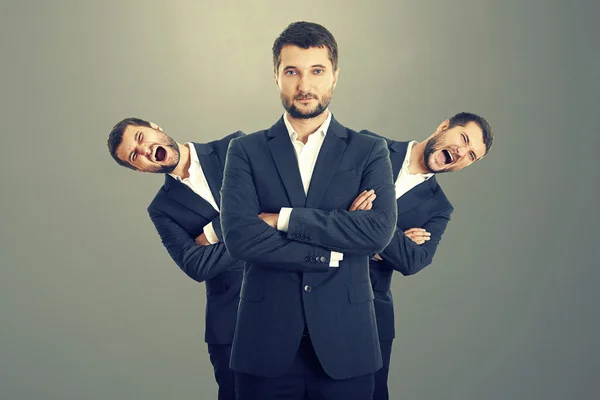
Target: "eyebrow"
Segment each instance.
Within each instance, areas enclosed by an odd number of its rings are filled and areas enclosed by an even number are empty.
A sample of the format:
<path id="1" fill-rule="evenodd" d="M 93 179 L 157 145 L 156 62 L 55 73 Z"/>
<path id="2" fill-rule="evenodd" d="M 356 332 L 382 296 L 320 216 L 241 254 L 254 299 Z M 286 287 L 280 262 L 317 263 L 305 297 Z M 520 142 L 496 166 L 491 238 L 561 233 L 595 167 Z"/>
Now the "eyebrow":
<path id="1" fill-rule="evenodd" d="M 141 131 L 137 131 L 135 135 L 134 136 L 134 141 L 137 143 L 139 139 L 139 137 L 141 133 Z M 129 160 L 131 164 L 134 161 L 132 160 L 134 152 L 132 150 L 129 155 Z"/>
<path id="2" fill-rule="evenodd" d="M 320 64 L 316 64 L 309 67 L 310 68 L 317 68 L 326 69 L 326 66 Z M 284 71 L 285 71 L 289 69 L 299 69 L 295 66 L 292 65 L 284 67 Z"/>
<path id="3" fill-rule="evenodd" d="M 474 150 L 472 150 L 470 151 L 474 154 L 475 158 L 473 161 L 476 161 L 480 159 L 480 158 Z M 463 133 L 467 139 L 467 144 L 470 145 L 470 138 L 468 134 L 464 131 L 463 132 Z"/>

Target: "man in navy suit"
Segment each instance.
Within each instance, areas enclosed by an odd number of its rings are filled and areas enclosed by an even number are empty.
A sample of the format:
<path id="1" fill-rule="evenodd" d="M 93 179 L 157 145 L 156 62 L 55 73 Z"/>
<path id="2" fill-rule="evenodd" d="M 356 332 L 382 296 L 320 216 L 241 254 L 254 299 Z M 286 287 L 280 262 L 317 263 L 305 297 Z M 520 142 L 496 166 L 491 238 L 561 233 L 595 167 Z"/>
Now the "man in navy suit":
<path id="1" fill-rule="evenodd" d="M 275 79 L 286 112 L 271 128 L 232 140 L 228 150 L 222 190 L 222 224 L 225 243 L 232 257 L 246 261 L 237 322 L 230 363 L 236 374 L 236 391 L 239 399 L 372 399 L 374 385 L 374 372 L 382 366 L 373 301 L 374 296 L 369 278 L 369 255 L 383 251 L 395 230 L 396 204 L 388 149 L 384 140 L 360 134 L 341 125 L 327 109 L 338 78 L 337 45 L 331 33 L 321 25 L 299 21 L 287 27 L 273 45 Z"/>
<path id="2" fill-rule="evenodd" d="M 108 143 L 109 151 L 118 164 L 137 171 L 165 174 L 165 181 L 148 208 L 148 213 L 158 232 L 162 242 L 173 260 L 189 277 L 199 282 L 206 282 L 206 303 L 205 338 L 219 389 L 219 400 L 235 400 L 234 373 L 229 367 L 230 355 L 242 277 L 242 263 L 229 257 L 223 242 L 219 212 L 221 183 L 227 147 L 232 139 L 244 135 L 239 131 L 222 139 L 204 144 L 192 143 L 180 144 L 165 134 L 158 125 L 136 118 L 128 118 L 116 124 L 109 136 Z"/>
<path id="3" fill-rule="evenodd" d="M 398 213 L 397 226 L 392 240 L 384 250 L 371 259 L 370 276 L 375 296 L 375 307 L 383 362 L 383 366 L 375 375 L 375 383 L 374 400 L 389 400 L 387 382 L 392 345 L 395 336 L 392 294 L 390 290 L 392 274 L 395 269 L 405 276 L 413 275 L 431 263 L 454 209 L 436 179 L 435 174 L 457 171 L 470 165 L 484 157 L 489 151 L 493 142 L 493 132 L 491 126 L 484 118 L 472 113 L 459 113 L 444 121 L 438 126 L 434 133 L 422 142 L 400 142 L 387 139 L 394 179 Z M 360 131 L 365 134 L 380 137 L 368 131 Z"/>

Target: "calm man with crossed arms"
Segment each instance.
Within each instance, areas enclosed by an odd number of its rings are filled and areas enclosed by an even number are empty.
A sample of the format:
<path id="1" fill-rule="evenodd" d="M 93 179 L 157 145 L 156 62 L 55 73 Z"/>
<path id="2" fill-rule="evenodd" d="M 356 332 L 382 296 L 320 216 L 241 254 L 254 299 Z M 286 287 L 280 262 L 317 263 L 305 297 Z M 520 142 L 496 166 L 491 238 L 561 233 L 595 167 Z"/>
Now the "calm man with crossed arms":
<path id="1" fill-rule="evenodd" d="M 374 385 L 374 374 L 382 365 L 369 272 L 369 257 L 385 248 L 394 232 L 396 219 L 396 200 L 388 149 L 384 140 L 360 134 L 341 125 L 327 108 L 339 75 L 336 41 L 322 25 L 300 21 L 287 27 L 272 45 L 275 77 L 285 113 L 271 128 L 232 140 L 229 147 L 223 181 L 221 218 L 225 243 L 231 255 L 245 262 L 237 324 L 233 342 L 231 363 L 236 375 L 236 391 L 239 399 L 372 399 Z"/>

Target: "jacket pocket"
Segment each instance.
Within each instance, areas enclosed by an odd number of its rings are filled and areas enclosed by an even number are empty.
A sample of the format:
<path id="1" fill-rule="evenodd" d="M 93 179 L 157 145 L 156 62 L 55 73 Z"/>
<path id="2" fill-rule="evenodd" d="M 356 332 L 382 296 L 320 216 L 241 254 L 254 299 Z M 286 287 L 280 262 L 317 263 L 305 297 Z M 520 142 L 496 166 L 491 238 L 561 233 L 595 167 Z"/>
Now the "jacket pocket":
<path id="1" fill-rule="evenodd" d="M 205 281 L 207 294 L 220 294 L 225 292 L 225 287 L 224 282 L 221 276 L 216 277 Z"/>
<path id="2" fill-rule="evenodd" d="M 348 287 L 349 299 L 350 303 L 355 304 L 371 301 L 374 299 L 374 294 L 370 283 L 365 281 L 366 282 L 358 282 L 349 284 Z"/>

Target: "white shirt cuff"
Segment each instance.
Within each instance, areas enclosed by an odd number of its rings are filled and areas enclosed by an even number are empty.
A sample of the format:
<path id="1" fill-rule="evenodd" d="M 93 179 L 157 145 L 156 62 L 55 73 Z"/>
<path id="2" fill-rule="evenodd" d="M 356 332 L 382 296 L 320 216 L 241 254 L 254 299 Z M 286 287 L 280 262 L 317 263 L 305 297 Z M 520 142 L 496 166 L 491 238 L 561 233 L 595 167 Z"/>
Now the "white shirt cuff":
<path id="1" fill-rule="evenodd" d="M 343 259 L 343 253 L 335 252 L 336 251 L 331 251 L 329 267 L 339 267 L 339 261 L 342 261 Z"/>
<path id="2" fill-rule="evenodd" d="M 207 239 L 207 240 L 210 244 L 214 244 L 219 243 L 219 240 L 217 235 L 213 227 L 212 222 L 203 227 L 203 231 Z"/>
<path id="3" fill-rule="evenodd" d="M 283 206 L 280 210 L 278 219 L 277 224 L 277 228 L 279 231 L 286 232 L 288 231 L 289 222 L 292 210 L 292 208 L 284 207 Z"/>

